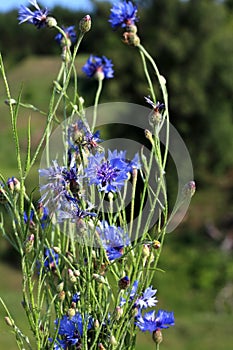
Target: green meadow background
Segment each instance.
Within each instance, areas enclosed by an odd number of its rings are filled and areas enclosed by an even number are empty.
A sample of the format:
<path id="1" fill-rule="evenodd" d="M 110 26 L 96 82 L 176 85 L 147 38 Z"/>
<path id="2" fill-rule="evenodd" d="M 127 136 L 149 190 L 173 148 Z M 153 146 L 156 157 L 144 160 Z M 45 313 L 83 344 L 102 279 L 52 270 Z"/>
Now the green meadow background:
<path id="1" fill-rule="evenodd" d="M 170 99 L 171 121 L 186 142 L 193 162 L 197 191 L 192 201 L 188 212 L 181 225 L 173 232 L 168 235 L 159 266 L 165 273 L 157 272 L 152 285 L 158 289 L 159 308 L 175 312 L 176 326 L 163 331 L 164 341 L 159 348 L 169 350 L 231 350 L 233 342 L 233 179 L 233 118 L 232 107 L 233 85 L 233 1 L 195 0 L 184 1 L 172 0 L 138 1 L 140 11 L 139 34 L 144 45 L 156 60 L 161 73 L 166 77 Z M 22 102 L 33 104 L 43 111 L 47 112 L 50 93 L 60 65 L 60 50 L 54 39 L 55 31 L 46 29 L 38 30 L 29 25 L 18 26 L 16 10 L 5 14 L 0 14 L 0 48 L 2 52 L 11 89 L 12 97 L 17 98 L 21 94 Z M 113 32 L 107 22 L 110 6 L 107 2 L 93 1 L 93 28 L 85 37 L 76 62 L 79 78 L 79 90 L 84 98 L 87 106 L 92 106 L 97 85 L 96 81 L 88 80 L 82 75 L 81 68 L 90 53 L 106 56 L 114 61 L 115 78 L 105 82 L 101 102 L 122 101 L 145 105 L 144 98 L 148 93 L 139 55 L 135 49 L 122 44 L 120 32 Z M 0 237 L 0 295 L 7 304 L 18 325 L 27 331 L 27 323 L 21 303 L 21 274 L 17 253 Z M 0 77 L 0 171 L 6 178 L 17 175 L 16 161 L 8 108 L 4 103 L 6 96 Z M 32 148 L 36 145 L 40 137 L 45 121 L 41 114 L 21 108 L 18 121 L 21 149 L 24 155 L 27 147 L 26 129 L 30 117 L 32 127 Z M 0 349 L 17 350 L 13 335 L 4 321 L 5 312 L 0 305 Z M 57 7 L 51 11 L 61 25 L 75 25 L 84 14 Z M 176 170 L 169 160 L 167 176 L 171 204 L 176 195 Z M 38 162 L 27 178 L 27 188 L 38 196 Z M 141 333 L 138 341 L 137 350 L 156 349 L 150 335 Z M 1 210 L 5 215 L 3 206 Z"/>

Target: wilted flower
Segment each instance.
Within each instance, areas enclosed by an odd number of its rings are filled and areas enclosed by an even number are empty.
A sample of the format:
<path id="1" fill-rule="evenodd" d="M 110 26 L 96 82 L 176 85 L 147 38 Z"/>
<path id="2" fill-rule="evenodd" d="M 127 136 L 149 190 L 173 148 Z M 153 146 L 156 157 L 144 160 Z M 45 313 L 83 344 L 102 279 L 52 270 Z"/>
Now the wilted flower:
<path id="1" fill-rule="evenodd" d="M 137 13 L 137 6 L 135 5 L 130 1 L 126 1 L 122 2 L 119 2 L 112 7 L 109 21 L 114 29 L 119 27 L 123 27 L 123 28 L 127 26 L 134 25 L 137 20 L 138 22 Z"/>
<path id="2" fill-rule="evenodd" d="M 36 0 L 31 0 L 30 3 L 34 6 L 36 10 L 34 11 L 30 10 L 29 8 L 22 5 L 21 5 L 19 10 L 18 15 L 19 24 L 26 22 L 30 23 L 34 25 L 38 28 L 41 28 L 46 26 L 46 22 L 47 18 L 49 12 L 47 8 L 43 8 L 45 9 L 41 10 Z"/>
<path id="3" fill-rule="evenodd" d="M 101 80 L 105 78 L 108 79 L 113 78 L 114 71 L 112 67 L 113 67 L 112 61 L 104 56 L 100 57 L 92 55 L 91 54 L 86 63 L 83 67 L 82 69 L 85 74 L 89 77 L 96 77 L 96 78 Z"/>

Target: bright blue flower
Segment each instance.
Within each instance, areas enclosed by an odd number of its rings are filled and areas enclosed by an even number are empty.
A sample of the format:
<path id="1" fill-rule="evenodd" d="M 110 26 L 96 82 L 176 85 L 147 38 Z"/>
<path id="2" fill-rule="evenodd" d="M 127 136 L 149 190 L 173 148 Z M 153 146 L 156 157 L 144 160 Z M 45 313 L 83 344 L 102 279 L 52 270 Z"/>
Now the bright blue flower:
<path id="1" fill-rule="evenodd" d="M 114 260 L 121 257 L 123 253 L 123 249 L 124 247 L 129 245 L 130 244 L 130 240 L 128 236 L 121 227 L 112 226 L 110 225 L 105 221 L 101 222 L 96 228 L 97 231 L 99 235 L 99 237 L 106 251 L 109 261 Z"/>
<path id="2" fill-rule="evenodd" d="M 43 207 L 41 211 L 41 215 L 38 215 L 40 220 L 41 227 L 43 228 L 47 225 L 49 217 L 49 213 L 47 208 L 45 207 Z M 35 224 L 33 220 L 35 215 L 34 211 L 35 210 L 31 209 L 29 217 L 28 216 L 28 215 L 25 211 L 23 215 L 24 219 L 24 222 L 26 223 L 30 222 L 29 223 L 32 227 L 36 225 Z"/>
<path id="3" fill-rule="evenodd" d="M 157 300 L 155 296 L 157 290 L 152 288 L 153 287 L 149 287 L 143 292 L 142 296 L 141 296 L 137 299 L 135 303 L 135 307 L 139 308 L 140 309 L 151 307 L 155 306 L 158 301 Z"/>
<path id="4" fill-rule="evenodd" d="M 151 287 L 146 288 L 146 289 L 141 296 L 137 296 L 138 285 L 138 281 L 136 280 L 133 284 L 132 289 L 131 287 L 130 291 L 127 291 L 128 296 L 129 294 L 129 299 L 128 299 L 130 302 L 134 300 L 135 300 L 134 305 L 134 307 L 138 309 L 140 313 L 141 309 L 142 309 L 150 307 L 155 306 L 157 302 L 155 295 L 157 291 L 155 288 L 155 290 Z M 121 307 L 125 304 L 127 299 L 123 297 L 121 297 L 120 300 L 120 307 Z M 136 297 L 136 301 L 135 299 Z"/>
<path id="5" fill-rule="evenodd" d="M 166 328 L 175 324 L 174 321 L 174 313 L 172 312 L 168 312 L 164 310 L 158 310 L 157 315 L 153 310 L 148 312 L 143 315 L 139 314 L 136 319 L 136 324 L 142 332 L 148 331 L 153 332 L 159 329 Z"/>
<path id="6" fill-rule="evenodd" d="M 72 302 L 77 303 L 80 299 L 80 293 L 75 293 L 72 298 Z"/>
<path id="7" fill-rule="evenodd" d="M 102 191 L 106 193 L 111 192 L 118 192 L 124 185 L 126 180 L 128 179 L 129 167 L 128 161 L 125 158 L 125 152 L 122 151 L 118 152 L 116 150 L 112 152 L 109 149 L 107 160 L 105 157 L 105 153 L 103 152 L 99 153 L 98 151 L 95 155 L 90 155 L 88 159 L 88 164 L 85 170 L 85 174 L 89 179 L 89 184 L 93 184 L 97 185 L 99 191 Z"/>
<path id="8" fill-rule="evenodd" d="M 52 249 L 46 248 L 44 254 L 44 266 L 46 270 L 55 270 L 59 263 L 59 254 L 58 254 Z"/>
<path id="9" fill-rule="evenodd" d="M 62 28 L 65 33 L 67 37 L 71 42 L 71 43 L 75 43 L 75 42 L 77 38 L 76 32 L 75 30 L 75 26 L 71 26 L 64 28 L 63 26 Z M 60 46 L 63 42 L 64 38 L 62 34 L 60 33 L 58 33 L 55 37 L 55 39 Z"/>
<path id="10" fill-rule="evenodd" d="M 81 343 L 81 339 L 83 335 L 83 322 L 82 315 L 78 312 L 70 319 L 68 316 L 64 315 L 61 320 L 59 326 L 58 334 L 63 337 L 62 341 L 58 340 L 58 343 L 61 347 L 61 349 L 67 349 L 74 345 L 80 345 Z M 87 317 L 87 330 L 90 330 L 92 326 L 93 322 L 93 320 L 89 317 Z M 56 320 L 54 324 L 58 324 L 58 320 Z M 54 347 L 54 349 L 59 349 L 59 347 Z"/>
<path id="11" fill-rule="evenodd" d="M 137 6 L 135 5 L 130 1 L 126 1 L 122 2 L 119 2 L 112 7 L 109 21 L 114 29 L 120 27 L 120 26 L 123 28 L 130 25 L 134 25 L 137 20 L 138 22 L 137 13 Z"/>
<path id="12" fill-rule="evenodd" d="M 113 67 L 112 61 L 104 56 L 100 57 L 92 55 L 90 55 L 90 56 L 85 64 L 82 69 L 85 74 L 89 77 L 99 76 L 102 80 L 104 78 L 108 79 L 113 78 L 114 71 L 112 67 Z"/>
<path id="13" fill-rule="evenodd" d="M 32 11 L 28 8 L 22 5 L 21 5 L 19 10 L 18 15 L 19 24 L 26 22 L 30 23 L 34 25 L 38 28 L 41 28 L 46 26 L 46 20 L 49 12 L 47 8 L 44 8 L 42 11 L 38 5 L 36 0 L 31 0 L 30 3 L 34 6 L 36 10 L 34 12 Z"/>

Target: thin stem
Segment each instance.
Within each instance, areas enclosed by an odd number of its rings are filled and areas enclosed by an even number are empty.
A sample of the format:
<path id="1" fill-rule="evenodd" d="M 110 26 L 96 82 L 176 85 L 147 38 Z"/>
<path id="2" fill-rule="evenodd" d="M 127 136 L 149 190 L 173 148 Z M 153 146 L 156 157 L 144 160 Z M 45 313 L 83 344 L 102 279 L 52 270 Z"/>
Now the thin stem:
<path id="1" fill-rule="evenodd" d="M 103 81 L 102 79 L 98 79 L 98 86 L 95 98 L 94 107 L 93 115 L 93 119 L 92 128 L 91 127 L 92 132 L 93 132 L 96 125 L 97 115 L 97 109 L 99 101 L 100 96 L 102 89 L 102 85 Z"/>

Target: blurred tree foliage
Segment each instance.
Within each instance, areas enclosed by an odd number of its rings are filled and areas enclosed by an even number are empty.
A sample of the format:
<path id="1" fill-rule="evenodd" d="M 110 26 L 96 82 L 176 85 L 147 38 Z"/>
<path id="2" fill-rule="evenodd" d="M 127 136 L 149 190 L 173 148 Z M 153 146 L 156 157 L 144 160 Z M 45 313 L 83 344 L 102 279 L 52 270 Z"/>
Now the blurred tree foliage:
<path id="1" fill-rule="evenodd" d="M 157 60 L 161 72 L 167 79 L 170 98 L 171 121 L 181 133 L 190 150 L 194 165 L 196 176 L 203 180 L 206 175 L 214 174 L 221 175 L 233 166 L 233 125 L 232 121 L 233 71 L 233 23 L 232 0 L 221 1 L 213 0 L 191 0 L 187 1 L 175 0 L 144 0 L 135 2 L 139 5 L 139 34 L 143 44 Z M 104 92 L 103 101 L 117 101 L 122 100 L 141 104 L 145 104 L 143 96 L 148 94 L 146 82 L 143 73 L 139 54 L 135 54 L 135 48 L 127 47 L 122 43 L 121 30 L 114 33 L 108 22 L 109 12 L 111 5 L 106 2 L 93 1 L 93 29 L 87 36 L 82 44 L 81 52 L 105 55 L 113 60 L 116 78 L 108 82 L 108 88 Z M 19 27 L 17 20 L 17 10 L 6 14 L 0 14 L 0 48 L 3 54 L 7 54 L 7 65 L 12 65 L 30 54 L 42 55 L 59 54 L 59 49 L 56 44 L 51 45 L 55 34 L 53 30 L 37 30 L 33 26 L 25 24 Z M 77 25 L 84 13 L 70 11 L 56 6 L 51 12 L 57 19 L 60 25 Z M 81 85 L 84 95 L 88 88 L 87 104 L 92 104 L 96 86 L 96 82 L 86 81 L 82 78 Z"/>

